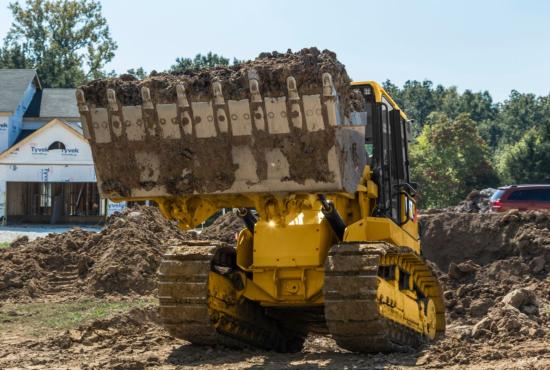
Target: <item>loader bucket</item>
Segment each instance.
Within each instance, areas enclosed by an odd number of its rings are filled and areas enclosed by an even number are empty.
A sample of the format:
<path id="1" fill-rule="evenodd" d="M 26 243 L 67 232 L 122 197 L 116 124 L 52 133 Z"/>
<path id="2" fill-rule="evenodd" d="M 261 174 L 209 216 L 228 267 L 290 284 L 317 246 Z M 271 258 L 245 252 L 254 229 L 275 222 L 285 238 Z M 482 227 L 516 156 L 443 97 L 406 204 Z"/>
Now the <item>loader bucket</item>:
<path id="1" fill-rule="evenodd" d="M 86 87 L 77 90 L 76 95 L 85 135 L 91 144 L 100 192 L 103 197 L 114 199 L 150 198 L 199 194 L 227 194 L 293 192 L 355 192 L 366 160 L 364 126 L 343 124 L 348 122 L 330 73 L 322 73 L 316 77 L 319 86 L 308 85 L 307 94 L 298 90 L 295 76 L 286 76 L 286 91 L 275 96 L 262 93 L 262 82 L 253 69 L 247 73 L 247 94 L 240 99 L 226 98 L 223 79 L 214 81 L 208 86 L 209 94 L 195 92 L 184 78 L 171 77 L 169 86 L 156 83 L 154 78 L 144 81 L 125 81 L 126 90 L 121 90 L 120 85 L 105 83 L 99 94 L 104 94 L 104 98 L 89 99 Z M 138 104 L 126 104 L 128 83 L 138 96 L 133 98 Z"/>

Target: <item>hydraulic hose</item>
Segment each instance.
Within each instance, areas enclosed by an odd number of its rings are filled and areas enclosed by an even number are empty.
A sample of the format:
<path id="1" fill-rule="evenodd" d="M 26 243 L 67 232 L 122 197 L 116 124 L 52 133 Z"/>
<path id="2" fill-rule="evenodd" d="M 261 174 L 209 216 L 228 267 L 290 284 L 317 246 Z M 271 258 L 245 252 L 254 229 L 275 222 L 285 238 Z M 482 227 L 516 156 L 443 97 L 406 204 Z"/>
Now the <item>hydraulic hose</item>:
<path id="1" fill-rule="evenodd" d="M 257 221 L 256 217 L 246 208 L 238 208 L 236 211 L 237 215 L 242 218 L 248 230 L 252 233 L 254 233 L 254 228 Z"/>
<path id="2" fill-rule="evenodd" d="M 346 226 L 342 218 L 334 206 L 332 202 L 327 200 L 325 196 L 319 193 L 318 197 L 322 205 L 321 210 L 324 216 L 327 220 L 335 234 L 341 242 L 343 240 L 344 234 Z"/>

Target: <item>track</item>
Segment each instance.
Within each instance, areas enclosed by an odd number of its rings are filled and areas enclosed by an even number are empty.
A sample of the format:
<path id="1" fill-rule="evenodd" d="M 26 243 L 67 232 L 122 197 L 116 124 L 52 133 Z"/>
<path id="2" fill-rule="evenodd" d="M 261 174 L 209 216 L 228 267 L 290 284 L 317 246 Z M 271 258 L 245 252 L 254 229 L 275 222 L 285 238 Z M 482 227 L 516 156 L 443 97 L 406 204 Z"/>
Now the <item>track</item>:
<path id="1" fill-rule="evenodd" d="M 398 248 L 385 243 L 350 243 L 348 244 L 339 244 L 331 248 L 325 267 L 325 285 L 324 289 L 325 305 L 325 316 L 329 330 L 333 337 L 340 346 L 351 351 L 364 352 L 389 352 L 402 350 L 406 346 L 417 346 L 426 340 L 426 336 L 418 332 L 385 317 L 380 313 L 382 304 L 377 296 L 379 283 L 379 273 L 380 261 L 389 255 L 402 256 L 423 265 L 423 279 L 432 279 L 437 284 L 434 276 L 428 276 L 429 268 L 425 265 L 420 256 L 405 248 Z"/>
<path id="2" fill-rule="evenodd" d="M 195 344 L 206 345 L 222 344 L 234 347 L 252 346 L 282 352 L 295 350 L 302 342 L 298 339 L 284 334 L 277 322 L 266 317 L 263 309 L 254 303 L 243 299 L 236 299 L 230 276 L 226 277 L 212 271 L 212 261 L 217 252 L 224 249 L 219 242 L 201 241 L 189 241 L 186 245 L 171 248 L 164 256 L 159 269 L 159 293 L 160 315 L 165 328 L 174 336 Z M 209 283 L 211 279 L 216 280 L 211 283 L 209 290 Z"/>

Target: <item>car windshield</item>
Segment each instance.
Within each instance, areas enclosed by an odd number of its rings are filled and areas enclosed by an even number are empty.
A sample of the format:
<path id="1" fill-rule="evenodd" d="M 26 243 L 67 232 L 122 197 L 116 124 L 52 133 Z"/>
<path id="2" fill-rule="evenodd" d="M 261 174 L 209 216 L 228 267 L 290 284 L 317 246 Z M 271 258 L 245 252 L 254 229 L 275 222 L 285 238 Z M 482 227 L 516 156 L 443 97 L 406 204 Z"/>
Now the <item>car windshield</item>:
<path id="1" fill-rule="evenodd" d="M 506 191 L 502 189 L 498 189 L 491 197 L 490 200 L 493 201 L 499 200 L 505 192 Z"/>

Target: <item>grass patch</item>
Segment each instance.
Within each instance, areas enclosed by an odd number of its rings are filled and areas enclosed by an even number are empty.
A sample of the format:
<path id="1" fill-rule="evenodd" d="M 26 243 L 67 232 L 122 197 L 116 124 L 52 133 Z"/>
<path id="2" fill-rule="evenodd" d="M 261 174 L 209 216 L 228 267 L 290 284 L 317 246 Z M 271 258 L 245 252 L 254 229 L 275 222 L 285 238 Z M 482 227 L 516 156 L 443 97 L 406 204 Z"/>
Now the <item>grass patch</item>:
<path id="1" fill-rule="evenodd" d="M 10 243 L 8 242 L 0 242 L 0 249 L 8 248 L 10 245 Z"/>
<path id="2" fill-rule="evenodd" d="M 134 300 L 116 301 L 93 298 L 87 298 L 74 301 L 55 303 L 48 302 L 32 303 L 22 303 L 6 304 L 0 308 L 0 333 L 16 329 L 29 335 L 36 336 L 40 336 L 54 331 L 74 329 L 83 324 L 91 322 L 95 320 L 106 318 L 121 313 L 129 311 L 134 308 L 142 308 L 151 305 L 156 301 L 152 298 L 143 298 Z"/>

